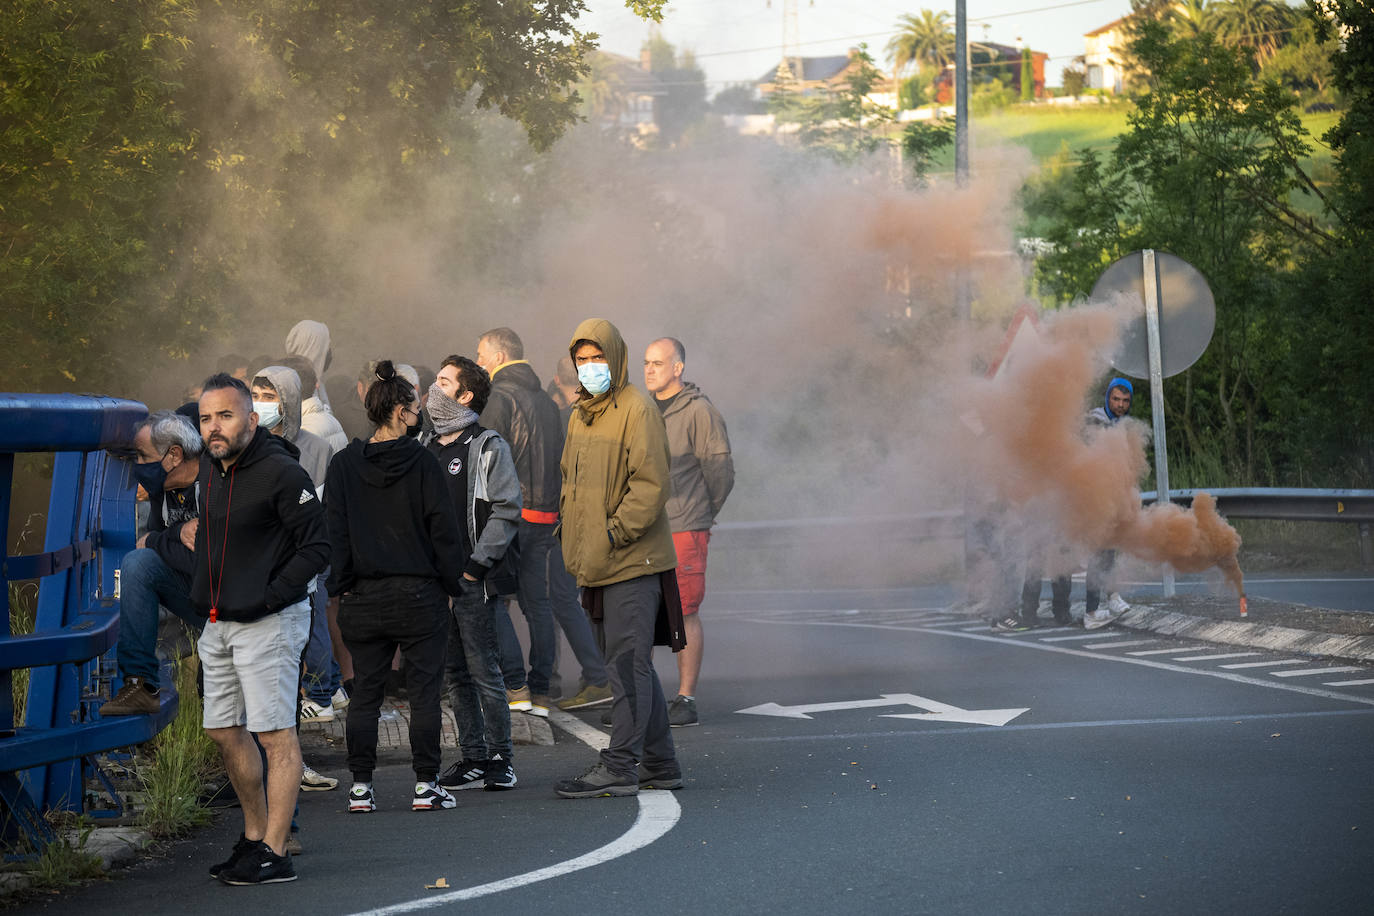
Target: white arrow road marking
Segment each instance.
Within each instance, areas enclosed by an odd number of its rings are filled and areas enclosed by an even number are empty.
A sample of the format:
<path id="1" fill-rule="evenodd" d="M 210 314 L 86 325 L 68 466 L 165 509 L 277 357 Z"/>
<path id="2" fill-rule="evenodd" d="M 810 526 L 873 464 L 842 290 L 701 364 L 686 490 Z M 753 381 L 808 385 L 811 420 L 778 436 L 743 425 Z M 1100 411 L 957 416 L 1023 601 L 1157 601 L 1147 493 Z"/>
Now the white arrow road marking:
<path id="1" fill-rule="evenodd" d="M 885 694 L 878 698 L 828 703 L 786 706 L 770 702 L 736 711 L 738 713 L 800 719 L 811 719 L 810 713 L 890 706 L 905 705 L 927 710 L 924 714 L 884 714 L 884 717 L 967 723 L 1001 726 L 1027 712 L 1029 708 L 980 710 L 969 710 L 912 694 Z"/>
<path id="2" fill-rule="evenodd" d="M 645 791 L 637 796 L 639 809 L 637 819 L 624 834 L 607 844 L 575 858 L 529 872 L 484 884 L 365 911 L 355 916 L 387 916 L 440 907 L 532 884 L 605 863 L 649 845 L 670 831 L 680 818 L 681 810 L 671 791 Z M 549 720 L 596 750 L 606 745 L 608 735 L 565 712 L 551 709 Z"/>

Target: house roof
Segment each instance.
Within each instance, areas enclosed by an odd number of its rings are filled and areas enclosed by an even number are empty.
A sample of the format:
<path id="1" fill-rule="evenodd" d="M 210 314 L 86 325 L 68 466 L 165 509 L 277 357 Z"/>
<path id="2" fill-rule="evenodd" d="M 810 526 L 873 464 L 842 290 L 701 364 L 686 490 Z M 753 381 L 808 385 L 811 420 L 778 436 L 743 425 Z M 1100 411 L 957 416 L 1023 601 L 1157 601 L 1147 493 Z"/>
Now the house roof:
<path id="1" fill-rule="evenodd" d="M 642 68 L 639 62 L 630 58 L 612 53 L 598 50 L 596 53 L 609 63 L 609 68 L 619 81 L 621 89 L 625 92 L 658 96 L 667 94 L 667 89 L 657 75 Z"/>
<path id="2" fill-rule="evenodd" d="M 1084 37 L 1090 37 L 1112 31 L 1121 26 L 1131 16 L 1127 15 L 1091 31 L 1084 33 Z"/>
<path id="3" fill-rule="evenodd" d="M 802 57 L 803 82 L 823 81 L 831 79 L 844 71 L 849 65 L 852 59 L 849 55 L 833 55 L 820 57 Z M 777 77 L 777 67 L 775 66 L 757 80 L 755 84 L 765 84 L 775 82 Z"/>

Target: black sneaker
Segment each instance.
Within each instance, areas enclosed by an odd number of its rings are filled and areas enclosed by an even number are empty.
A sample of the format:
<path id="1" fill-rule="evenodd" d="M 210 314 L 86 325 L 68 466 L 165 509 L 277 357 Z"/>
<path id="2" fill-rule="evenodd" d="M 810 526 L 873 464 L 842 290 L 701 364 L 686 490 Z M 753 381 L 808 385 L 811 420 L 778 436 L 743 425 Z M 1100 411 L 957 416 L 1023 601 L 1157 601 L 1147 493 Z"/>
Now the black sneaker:
<path id="1" fill-rule="evenodd" d="M 695 726 L 699 724 L 695 700 L 678 694 L 668 706 L 668 719 L 671 727 L 680 727 Z"/>
<path id="2" fill-rule="evenodd" d="M 683 782 L 681 769 L 675 764 L 662 767 L 650 767 L 641 765 L 638 771 L 639 790 L 674 790 L 682 788 Z"/>
<path id="3" fill-rule="evenodd" d="M 441 774 L 437 780 L 438 785 L 451 790 L 481 788 L 486 771 L 486 761 L 464 759 L 450 767 Z"/>
<path id="4" fill-rule="evenodd" d="M 517 781 L 513 768 L 512 762 L 498 754 L 485 764 L 485 791 L 501 791 L 515 788 Z"/>
<path id="5" fill-rule="evenodd" d="M 637 795 L 640 787 L 638 778 L 634 776 L 625 777 L 613 773 L 600 761 L 580 777 L 561 781 L 555 785 L 556 794 L 564 798 L 620 797 Z"/>
<path id="6" fill-rule="evenodd" d="M 225 884 L 239 886 L 289 882 L 298 879 L 289 854 L 278 856 L 263 842 L 257 841 L 233 866 L 222 871 L 218 877 Z"/>
<path id="7" fill-rule="evenodd" d="M 1013 614 L 993 621 L 991 627 L 994 631 L 1003 632 L 1023 632 L 1032 629 L 1034 625 L 1027 623 L 1018 616 Z"/>
<path id="8" fill-rule="evenodd" d="M 243 833 L 240 836 L 234 845 L 229 857 L 226 861 L 210 866 L 209 873 L 212 878 L 218 878 L 226 871 L 231 868 L 248 852 L 254 849 L 257 841 L 248 841 Z"/>

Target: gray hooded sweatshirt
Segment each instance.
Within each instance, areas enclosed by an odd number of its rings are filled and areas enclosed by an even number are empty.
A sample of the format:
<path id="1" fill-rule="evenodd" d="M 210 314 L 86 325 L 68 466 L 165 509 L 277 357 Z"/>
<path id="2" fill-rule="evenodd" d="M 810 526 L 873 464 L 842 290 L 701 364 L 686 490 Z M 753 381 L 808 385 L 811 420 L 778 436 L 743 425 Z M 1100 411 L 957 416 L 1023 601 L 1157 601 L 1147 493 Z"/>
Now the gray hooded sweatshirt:
<path id="1" fill-rule="evenodd" d="M 331 346 L 329 327 L 321 322 L 310 320 L 301 320 L 289 331 L 285 341 L 287 355 L 299 356 L 309 360 L 315 370 L 317 379 L 321 380 L 325 379 L 325 365 Z M 327 406 L 331 406 L 326 388 L 322 383 L 318 388 L 318 397 Z"/>
<path id="2" fill-rule="evenodd" d="M 301 428 L 301 384 L 299 375 L 292 368 L 281 366 L 268 366 L 256 372 L 253 377 L 263 377 L 273 386 L 280 400 L 281 428 L 272 430 L 294 444 L 300 452 L 299 461 L 315 485 L 318 494 L 322 494 L 329 462 L 333 454 L 333 450 L 326 441 Z"/>

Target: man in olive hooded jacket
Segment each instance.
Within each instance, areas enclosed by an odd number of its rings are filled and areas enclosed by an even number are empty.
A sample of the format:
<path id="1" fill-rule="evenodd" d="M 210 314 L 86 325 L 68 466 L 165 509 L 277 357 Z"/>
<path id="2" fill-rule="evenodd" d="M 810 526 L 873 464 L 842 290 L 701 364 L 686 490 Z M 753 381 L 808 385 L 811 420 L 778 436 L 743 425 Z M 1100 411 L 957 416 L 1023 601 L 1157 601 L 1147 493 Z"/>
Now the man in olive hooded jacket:
<path id="1" fill-rule="evenodd" d="M 556 794 L 569 798 L 634 795 L 642 788 L 680 788 L 682 772 L 676 760 L 662 688 L 652 660 L 656 623 L 665 604 L 674 648 L 683 646 L 680 605 L 675 586 L 676 557 L 665 507 L 668 499 L 670 460 L 666 429 L 660 412 L 646 394 L 628 383 L 627 348 L 617 328 L 601 318 L 581 322 L 569 346 L 580 384 L 561 459 L 560 538 L 567 569 L 584 589 L 584 601 L 603 649 L 612 692 L 612 733 L 596 764 L 582 776 L 557 783 Z"/>

